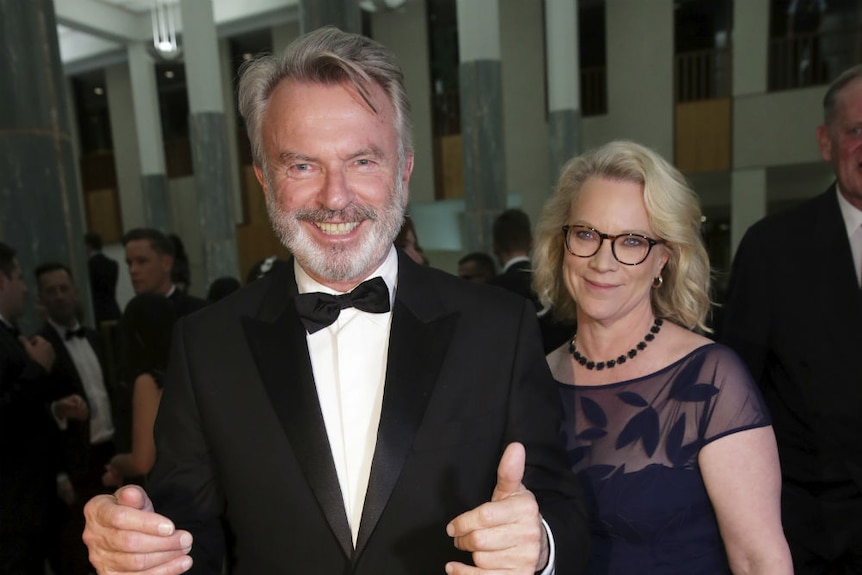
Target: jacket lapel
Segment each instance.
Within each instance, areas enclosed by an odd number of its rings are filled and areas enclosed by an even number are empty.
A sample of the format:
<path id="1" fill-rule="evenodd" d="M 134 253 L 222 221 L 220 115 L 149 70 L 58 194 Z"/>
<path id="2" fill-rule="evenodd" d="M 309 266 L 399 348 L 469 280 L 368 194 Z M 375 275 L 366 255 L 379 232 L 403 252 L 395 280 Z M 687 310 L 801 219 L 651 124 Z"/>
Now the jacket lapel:
<path id="1" fill-rule="evenodd" d="M 438 293 L 429 287 L 423 268 L 399 252 L 398 284 L 392 319 L 384 395 L 376 444 L 354 557 L 355 562 L 366 545 L 388 502 L 404 467 L 434 388 L 458 318 L 457 314 L 447 313 Z"/>
<path id="2" fill-rule="evenodd" d="M 816 284 L 817 296 L 813 304 L 826 303 L 829 307 L 828 313 L 824 312 L 820 316 L 824 324 L 835 323 L 824 330 L 824 335 L 832 340 L 833 350 L 844 350 L 838 357 L 854 357 L 858 352 L 856 341 L 847 331 L 847 325 L 862 325 L 862 292 L 859 287 L 845 226 L 836 197 L 834 185 L 820 199 L 817 212 L 811 215 L 816 218 L 814 226 L 820 239 L 810 256 L 810 261 L 816 262 L 811 279 Z M 834 314 L 835 302 L 842 302 L 843 311 L 839 314 Z M 854 322 L 848 322 L 848 318 L 855 318 Z"/>
<path id="3" fill-rule="evenodd" d="M 331 528 L 347 557 L 351 555 L 353 546 L 342 497 L 313 377 L 305 331 L 293 304 L 297 289 L 293 273 L 293 260 L 270 272 L 271 284 L 256 318 L 243 318 L 243 328 L 263 383 L 291 446 L 297 461 Z"/>

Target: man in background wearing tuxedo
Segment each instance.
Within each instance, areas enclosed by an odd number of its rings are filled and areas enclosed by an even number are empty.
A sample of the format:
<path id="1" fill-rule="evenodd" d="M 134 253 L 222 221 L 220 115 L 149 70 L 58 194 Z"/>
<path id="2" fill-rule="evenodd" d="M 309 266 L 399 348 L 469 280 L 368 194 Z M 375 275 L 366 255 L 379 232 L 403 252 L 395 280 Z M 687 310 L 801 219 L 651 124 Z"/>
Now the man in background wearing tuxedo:
<path id="1" fill-rule="evenodd" d="M 56 357 L 52 376 L 86 399 L 90 416 L 88 421 L 59 421 L 63 432 L 63 451 L 66 473 L 60 478 L 65 508 L 58 512 L 56 545 L 51 558 L 52 569 L 64 575 L 85 575 L 92 571 L 80 535 L 83 530 L 83 504 L 93 496 L 110 491 L 102 487 L 101 479 L 106 465 L 115 452 L 113 441 L 114 429 L 111 398 L 108 391 L 101 353 L 101 343 L 97 333 L 79 322 L 78 314 L 80 307 L 79 292 L 68 267 L 60 263 L 52 262 L 39 265 L 35 271 L 39 301 L 48 316 L 40 333 L 53 347 Z"/>
<path id="2" fill-rule="evenodd" d="M 174 261 L 174 244 L 165 234 L 153 228 L 135 228 L 126 233 L 122 239 L 126 254 L 126 259 L 132 284 L 135 294 L 152 293 L 165 295 L 173 304 L 178 317 L 182 317 L 206 306 L 205 300 L 183 292 L 174 285 L 171 278 L 171 272 Z"/>

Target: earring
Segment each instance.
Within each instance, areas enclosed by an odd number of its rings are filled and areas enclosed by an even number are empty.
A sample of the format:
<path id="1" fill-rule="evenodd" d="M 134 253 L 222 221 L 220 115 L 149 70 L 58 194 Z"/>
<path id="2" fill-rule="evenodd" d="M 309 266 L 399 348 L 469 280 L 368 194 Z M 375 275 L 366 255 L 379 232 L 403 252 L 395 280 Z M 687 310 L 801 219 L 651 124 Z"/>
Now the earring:
<path id="1" fill-rule="evenodd" d="M 661 274 L 659 276 L 655 277 L 651 286 L 655 289 L 657 289 L 661 287 L 663 283 L 663 278 Z"/>

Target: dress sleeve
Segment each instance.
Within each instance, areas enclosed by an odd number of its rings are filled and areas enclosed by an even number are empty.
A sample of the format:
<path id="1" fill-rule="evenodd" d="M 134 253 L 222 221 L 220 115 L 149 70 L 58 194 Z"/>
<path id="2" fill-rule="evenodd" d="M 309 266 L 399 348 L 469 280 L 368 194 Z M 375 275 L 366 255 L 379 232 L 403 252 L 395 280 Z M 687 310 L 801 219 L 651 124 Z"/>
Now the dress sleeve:
<path id="1" fill-rule="evenodd" d="M 710 352 L 704 367 L 712 372 L 714 393 L 702 422 L 704 433 L 704 443 L 708 443 L 729 434 L 754 428 L 771 425 L 771 419 L 762 397 L 746 366 L 734 351 L 724 346 L 716 345 Z"/>

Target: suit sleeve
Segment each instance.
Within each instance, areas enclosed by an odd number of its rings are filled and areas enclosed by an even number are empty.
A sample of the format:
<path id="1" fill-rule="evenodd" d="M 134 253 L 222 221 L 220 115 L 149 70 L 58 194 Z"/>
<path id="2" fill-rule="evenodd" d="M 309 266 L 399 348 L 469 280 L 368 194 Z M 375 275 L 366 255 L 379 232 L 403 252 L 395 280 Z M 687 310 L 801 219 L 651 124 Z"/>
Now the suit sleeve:
<path id="1" fill-rule="evenodd" d="M 170 518 L 179 528 L 190 531 L 195 539 L 191 553 L 194 564 L 189 574 L 221 575 L 225 549 L 225 541 L 221 518 L 224 506 L 222 493 L 218 486 L 206 441 L 202 430 L 187 358 L 184 323 L 180 321 L 173 333 L 170 365 L 164 381 L 164 388 L 154 429 L 157 459 L 148 479 L 148 489 L 156 511 Z"/>
<path id="2" fill-rule="evenodd" d="M 509 403 L 510 436 L 506 442 L 519 441 L 525 445 L 527 457 L 524 484 L 536 497 L 543 517 L 550 527 L 556 544 L 556 575 L 566 575 L 583 572 L 590 557 L 590 534 L 584 496 L 576 479 L 570 469 L 560 438 L 561 407 L 557 391 L 542 350 L 542 342 L 532 303 L 524 301 L 519 340 L 513 363 L 512 397 Z"/>

